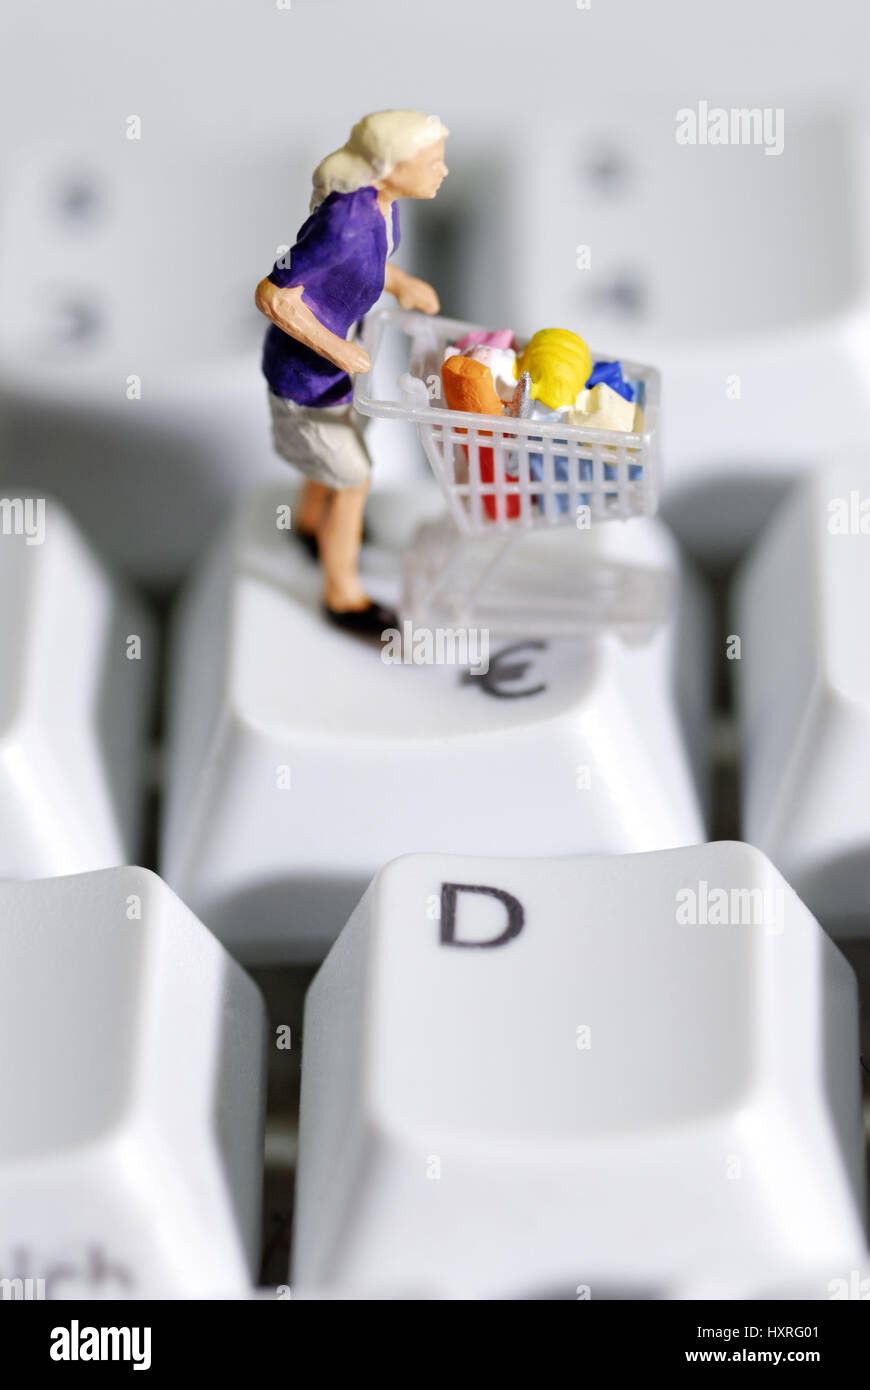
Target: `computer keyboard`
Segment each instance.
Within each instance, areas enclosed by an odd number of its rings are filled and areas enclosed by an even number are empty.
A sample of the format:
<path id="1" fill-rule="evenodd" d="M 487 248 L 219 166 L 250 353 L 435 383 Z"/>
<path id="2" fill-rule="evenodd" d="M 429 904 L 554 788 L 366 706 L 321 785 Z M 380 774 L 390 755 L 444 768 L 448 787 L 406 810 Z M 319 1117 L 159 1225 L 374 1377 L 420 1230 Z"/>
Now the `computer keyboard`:
<path id="1" fill-rule="evenodd" d="M 276 517 L 295 500 L 291 488 L 254 489 L 235 509 L 170 606 L 125 590 L 61 505 L 47 497 L 40 544 L 8 525 L 0 536 L 2 836 L 0 840 L 0 1089 L 7 1122 L 0 1147 L 1 1277 L 46 1279 L 46 1297 L 571 1298 L 816 1297 L 865 1261 L 860 1092 L 870 1010 L 870 938 L 861 792 L 868 701 L 861 638 L 866 568 L 855 500 L 843 536 L 829 530 L 830 500 L 864 495 L 865 461 L 856 453 L 803 480 L 733 578 L 688 564 L 664 524 L 650 518 L 598 528 L 602 559 L 645 566 L 669 584 L 669 614 L 648 634 L 493 638 L 484 663 L 388 664 L 380 648 L 327 627 L 319 610 L 317 566 Z M 400 549 L 422 504 L 397 490 L 364 552 L 365 579 L 382 602 L 396 598 Z"/>

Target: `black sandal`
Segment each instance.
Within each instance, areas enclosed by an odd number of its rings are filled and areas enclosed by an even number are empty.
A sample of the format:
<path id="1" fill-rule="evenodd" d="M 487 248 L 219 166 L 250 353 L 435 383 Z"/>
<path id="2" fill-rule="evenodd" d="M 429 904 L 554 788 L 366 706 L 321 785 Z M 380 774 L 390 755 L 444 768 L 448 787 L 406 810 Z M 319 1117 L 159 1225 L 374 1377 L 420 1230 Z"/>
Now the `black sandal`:
<path id="1" fill-rule="evenodd" d="M 385 629 L 399 629 L 399 617 L 393 610 L 372 601 L 366 608 L 357 610 L 335 610 L 324 603 L 324 610 L 330 622 L 346 631 L 359 635 L 380 637 Z"/>

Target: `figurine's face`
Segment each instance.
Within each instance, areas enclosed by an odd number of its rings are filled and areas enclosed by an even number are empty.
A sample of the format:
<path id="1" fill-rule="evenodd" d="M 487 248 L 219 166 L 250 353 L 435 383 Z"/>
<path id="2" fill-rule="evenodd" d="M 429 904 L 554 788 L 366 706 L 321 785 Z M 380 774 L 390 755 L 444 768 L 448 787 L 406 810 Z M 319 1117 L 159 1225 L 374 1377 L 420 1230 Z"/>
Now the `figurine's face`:
<path id="1" fill-rule="evenodd" d="M 445 140 L 442 138 L 420 150 L 414 158 L 397 164 L 386 177 L 378 181 L 376 186 L 387 190 L 395 197 L 434 198 L 448 171 L 444 160 Z"/>

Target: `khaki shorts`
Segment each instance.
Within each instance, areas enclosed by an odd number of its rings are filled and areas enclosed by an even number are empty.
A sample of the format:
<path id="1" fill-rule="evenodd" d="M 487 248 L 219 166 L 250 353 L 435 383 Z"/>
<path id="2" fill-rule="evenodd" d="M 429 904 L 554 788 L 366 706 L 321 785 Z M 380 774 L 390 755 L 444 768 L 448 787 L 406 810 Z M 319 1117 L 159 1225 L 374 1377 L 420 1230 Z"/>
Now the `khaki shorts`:
<path id="1" fill-rule="evenodd" d="M 369 421 L 353 409 L 350 403 L 325 407 L 306 407 L 268 391 L 274 447 L 278 455 L 314 481 L 339 489 L 357 486 L 368 482 L 371 472 L 371 460 L 361 436 Z"/>

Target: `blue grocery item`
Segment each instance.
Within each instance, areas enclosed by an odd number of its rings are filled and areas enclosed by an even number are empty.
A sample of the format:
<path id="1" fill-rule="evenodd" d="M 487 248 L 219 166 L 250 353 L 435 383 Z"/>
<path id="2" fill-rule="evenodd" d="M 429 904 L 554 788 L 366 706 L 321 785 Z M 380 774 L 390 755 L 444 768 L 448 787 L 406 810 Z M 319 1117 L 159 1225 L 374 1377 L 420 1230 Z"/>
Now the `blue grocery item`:
<path id="1" fill-rule="evenodd" d="M 635 398 L 635 388 L 631 383 L 624 380 L 622 372 L 622 365 L 620 361 L 599 361 L 594 363 L 592 372 L 586 383 L 586 387 L 590 389 L 598 384 L 605 384 L 629 402 L 633 402 Z"/>
<path id="2" fill-rule="evenodd" d="M 568 482 L 569 478 L 569 460 L 563 456 L 553 456 L 555 480 Z M 529 453 L 530 476 L 537 481 L 543 481 L 543 455 L 536 453 Z M 580 458 L 578 462 L 578 480 L 587 482 L 592 480 L 592 460 Z M 570 504 L 569 494 L 556 493 L 553 498 L 556 513 L 562 515 L 568 512 Z M 630 464 L 628 470 L 629 481 L 639 481 L 643 471 L 640 465 Z M 616 464 L 604 464 L 604 475 L 606 480 L 611 481 L 615 479 L 617 474 Z M 577 493 L 577 506 L 585 506 L 589 504 L 589 494 Z M 543 500 L 537 495 L 534 500 L 539 509 L 543 509 Z M 554 441 L 554 446 L 558 447 L 559 441 Z"/>
<path id="3" fill-rule="evenodd" d="M 537 481 L 542 481 L 544 468 L 543 454 L 529 453 L 530 476 Z M 556 480 L 568 482 L 569 478 L 569 462 L 567 457 L 554 456 L 554 476 Z M 553 499 L 556 512 L 563 515 L 569 510 L 570 502 L 569 494 L 555 494 Z M 580 481 L 590 481 L 592 477 L 592 460 L 580 459 L 578 463 Z M 587 505 L 588 499 L 585 494 L 578 494 L 577 505 Z M 542 509 L 542 499 L 535 497 L 538 506 Z M 554 441 L 554 447 L 558 445 L 562 441 Z"/>

